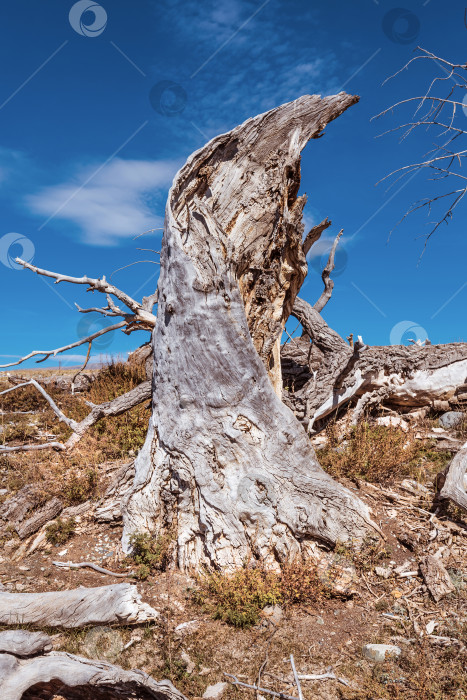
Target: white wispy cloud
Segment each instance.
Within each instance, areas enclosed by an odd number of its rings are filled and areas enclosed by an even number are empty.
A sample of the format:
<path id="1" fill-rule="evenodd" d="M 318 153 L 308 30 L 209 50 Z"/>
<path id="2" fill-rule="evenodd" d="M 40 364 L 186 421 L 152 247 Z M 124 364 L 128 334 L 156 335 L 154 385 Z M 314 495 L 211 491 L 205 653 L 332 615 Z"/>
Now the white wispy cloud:
<path id="1" fill-rule="evenodd" d="M 111 245 L 117 243 L 119 239 L 130 237 L 149 229 L 163 226 L 165 203 L 169 187 L 179 165 L 173 161 L 131 160 L 116 158 L 98 173 L 98 167 L 89 166 L 77 169 L 73 176 L 65 182 L 46 187 L 26 197 L 27 206 L 34 214 L 43 216 L 45 221 L 60 220 L 69 222 L 75 225 L 85 242 L 91 245 Z"/>
<path id="2" fill-rule="evenodd" d="M 187 105 L 183 116 L 209 136 L 228 130 L 245 119 L 306 94 L 330 94 L 336 92 L 360 62 L 358 47 L 339 45 L 339 56 L 330 47 L 329 37 L 323 32 L 316 9 L 312 7 L 303 7 L 299 16 L 291 12 L 286 3 L 274 0 L 265 3 L 260 0 L 207 0 L 201 4 L 196 0 L 156 0 L 156 12 L 164 26 L 172 28 L 172 48 L 167 57 L 154 67 L 154 73 L 166 79 L 178 80 L 187 93 Z M 173 125 L 177 130 L 180 124 L 174 120 Z M 306 25 L 308 33 L 301 31 Z"/>

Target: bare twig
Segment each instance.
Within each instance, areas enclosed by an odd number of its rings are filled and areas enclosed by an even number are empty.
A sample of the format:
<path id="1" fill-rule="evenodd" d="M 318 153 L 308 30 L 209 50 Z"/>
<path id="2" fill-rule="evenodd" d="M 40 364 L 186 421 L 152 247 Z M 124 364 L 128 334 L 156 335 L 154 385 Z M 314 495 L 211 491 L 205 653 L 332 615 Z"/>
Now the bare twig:
<path id="1" fill-rule="evenodd" d="M 324 289 L 320 297 L 314 305 L 314 309 L 320 313 L 324 308 L 330 299 L 331 297 L 334 285 L 334 281 L 330 277 L 331 272 L 334 270 L 335 262 L 334 264 L 336 250 L 340 239 L 343 233 L 343 229 L 341 229 L 335 239 L 331 249 L 327 263 L 322 273 L 322 278 L 324 285 Z"/>
<path id="2" fill-rule="evenodd" d="M 133 571 L 122 573 L 113 572 L 97 565 L 91 562 L 78 562 L 80 563 L 66 562 L 52 561 L 52 564 L 58 567 L 63 568 L 69 568 L 73 569 L 82 568 L 90 568 L 101 574 L 110 575 L 115 577 L 119 577 L 124 578 L 133 575 Z"/>
<path id="3" fill-rule="evenodd" d="M 290 657 L 290 661 L 295 683 L 297 687 L 299 698 L 299 700 L 303 700 L 303 695 L 298 675 L 296 669 L 293 656 L 291 653 Z"/>
<path id="4" fill-rule="evenodd" d="M 84 363 L 78 371 L 73 377 L 71 383 L 71 387 L 72 395 L 74 395 L 74 384 L 77 377 L 83 372 L 87 365 L 89 360 L 92 347 L 92 342 L 90 342 L 88 348 L 87 354 Z"/>
<path id="5" fill-rule="evenodd" d="M 155 317 L 151 314 L 143 309 L 141 304 L 122 291 L 107 282 L 105 276 L 96 279 L 85 276 L 79 278 L 52 272 L 47 270 L 41 269 L 17 257 L 16 262 L 26 268 L 40 275 L 55 279 L 57 284 L 64 281 L 70 283 L 89 286 L 87 291 L 98 291 L 107 295 L 112 295 L 124 303 L 135 315 L 140 321 L 144 321 L 153 326 L 155 325 Z"/>
<path id="6" fill-rule="evenodd" d="M 49 357 L 53 357 L 66 351 L 80 346 L 86 343 L 91 342 L 97 338 L 109 332 L 127 327 L 127 321 L 121 321 L 121 322 L 100 330 L 89 336 L 66 346 L 46 351 L 36 350 L 21 358 L 15 362 L 0 365 L 0 368 L 6 368 L 18 365 L 30 359 L 41 355 L 44 356 L 39 362 L 46 361 Z"/>
<path id="7" fill-rule="evenodd" d="M 229 681 L 234 685 L 238 687 L 243 687 L 254 690 L 261 693 L 266 693 L 275 697 L 283 698 L 281 699 L 285 700 L 299 700 L 299 698 L 282 693 L 273 691 L 271 690 L 242 682 L 237 679 L 236 676 L 226 673 L 223 674 L 231 679 L 234 679 Z"/>

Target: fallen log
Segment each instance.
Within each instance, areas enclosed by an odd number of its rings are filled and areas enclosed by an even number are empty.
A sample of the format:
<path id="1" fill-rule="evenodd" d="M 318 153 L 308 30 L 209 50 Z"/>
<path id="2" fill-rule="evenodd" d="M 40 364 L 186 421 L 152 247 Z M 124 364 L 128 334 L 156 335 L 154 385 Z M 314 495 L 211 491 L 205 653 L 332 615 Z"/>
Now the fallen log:
<path id="1" fill-rule="evenodd" d="M 119 667 L 104 661 L 92 660 L 62 652 L 54 652 L 28 659 L 21 659 L 12 653 L 0 653 L 0 695 L 3 700 L 53 700 L 56 696 L 68 700 L 122 700 L 136 697 L 140 700 L 187 700 L 168 680 L 156 681 L 141 670 L 126 671 Z M 31 639 L 31 650 L 35 644 Z M 31 634 L 24 631 L 23 635 Z"/>
<path id="2" fill-rule="evenodd" d="M 297 416 L 311 430 L 315 425 L 346 404 L 358 406 L 357 413 L 361 415 L 362 405 L 376 403 L 401 411 L 427 406 L 431 407 L 440 401 L 458 406 L 458 389 L 465 384 L 467 373 L 467 343 L 452 343 L 443 345 L 411 346 L 394 345 L 365 347 L 356 358 L 351 347 L 333 330 L 329 327 L 321 316 L 307 301 L 296 298 L 292 313 L 300 322 L 305 332 L 303 336 L 283 345 L 281 349 L 281 362 L 285 387 L 294 387 L 284 397 L 284 401 L 292 408 Z M 300 376 L 300 384 L 296 386 L 295 379 Z"/>
<path id="3" fill-rule="evenodd" d="M 54 592 L 32 593 L 12 593 L 0 591 L 0 624 L 5 625 L 27 624 L 36 627 L 49 627 L 78 628 L 93 625 L 118 623 L 122 624 L 139 623 L 157 619 L 160 614 L 141 600 L 135 585 L 123 583 L 93 588 L 83 588 Z"/>
<path id="4" fill-rule="evenodd" d="M 0 632 L 0 653 L 6 653 L 21 657 L 30 657 L 44 652 L 48 652 L 52 650 L 52 640 L 48 635 L 41 632 L 31 632 L 24 630 L 8 630 Z"/>
<path id="5" fill-rule="evenodd" d="M 32 516 L 26 520 L 15 525 L 16 531 L 20 539 L 24 539 L 35 533 L 44 525 L 58 516 L 63 509 L 63 502 L 58 498 L 55 497 L 51 499 Z"/>

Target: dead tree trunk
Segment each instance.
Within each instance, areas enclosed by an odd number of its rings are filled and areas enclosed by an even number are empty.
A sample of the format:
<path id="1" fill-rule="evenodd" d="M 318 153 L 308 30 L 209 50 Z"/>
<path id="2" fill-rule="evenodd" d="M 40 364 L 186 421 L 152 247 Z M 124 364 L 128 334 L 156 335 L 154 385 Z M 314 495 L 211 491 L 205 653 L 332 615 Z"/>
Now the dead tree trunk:
<path id="1" fill-rule="evenodd" d="M 250 120 L 196 152 L 177 175 L 169 195 L 161 257 L 158 315 L 153 337 L 154 358 L 153 411 L 146 442 L 137 459 L 134 486 L 124 506 L 124 548 L 129 549 L 129 534 L 138 531 L 173 534 L 175 560 L 184 569 L 204 563 L 219 567 L 239 567 L 252 553 L 271 563 L 305 550 L 310 537 L 331 543 L 364 535 L 372 524 L 367 507 L 349 491 L 335 482 L 321 469 L 303 428 L 281 400 L 280 338 L 307 270 L 303 248 L 301 215 L 306 198 L 297 196 L 300 180 L 300 154 L 309 139 L 319 137 L 325 126 L 358 100 L 343 93 L 333 97 L 306 96 Z"/>

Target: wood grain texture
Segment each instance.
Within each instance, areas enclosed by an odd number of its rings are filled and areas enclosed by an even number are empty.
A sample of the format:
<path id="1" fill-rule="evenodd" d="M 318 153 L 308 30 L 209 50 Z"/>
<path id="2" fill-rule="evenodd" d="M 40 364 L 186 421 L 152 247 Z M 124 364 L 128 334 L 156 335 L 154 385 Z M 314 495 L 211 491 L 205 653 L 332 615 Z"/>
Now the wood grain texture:
<path id="1" fill-rule="evenodd" d="M 123 583 L 99 587 L 40 593 L 12 593 L 0 591 L 0 624 L 5 625 L 27 624 L 36 627 L 53 627 L 76 628 L 94 625 L 117 623 L 121 624 L 143 622 L 156 619 L 159 614 L 147 604 L 142 602 L 135 586 L 128 583 Z"/>
<path id="2" fill-rule="evenodd" d="M 139 700 L 187 700 L 168 680 L 158 682 L 140 670 L 126 671 L 119 667 L 103 661 L 92 660 L 61 652 L 53 652 L 46 655 L 25 660 L 21 660 L 10 654 L 0 654 L 0 695 L 3 700 L 52 700 L 56 695 L 68 700 L 122 700 L 131 698 Z"/>
<path id="3" fill-rule="evenodd" d="M 221 135 L 192 156 L 176 177 L 169 196 L 161 255 L 158 315 L 153 337 L 154 358 L 153 409 L 147 440 L 136 461 L 134 486 L 124 505 L 124 548 L 128 551 L 131 532 L 172 533 L 178 565 L 184 570 L 202 564 L 229 568 L 241 566 L 251 553 L 272 564 L 306 550 L 311 537 L 331 543 L 364 536 L 372 526 L 368 509 L 355 495 L 332 480 L 320 467 L 303 427 L 277 396 L 277 343 L 307 269 L 302 244 L 301 212 L 305 201 L 298 197 L 300 152 L 310 138 L 317 137 L 328 123 L 358 99 L 343 93 L 333 97 L 306 96 L 248 121 L 228 134 Z"/>

